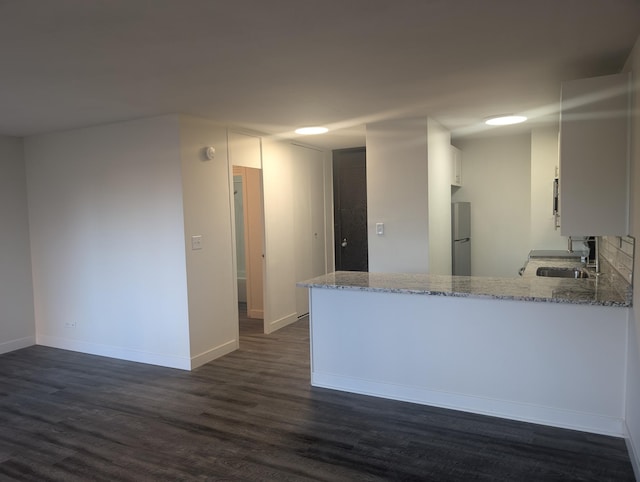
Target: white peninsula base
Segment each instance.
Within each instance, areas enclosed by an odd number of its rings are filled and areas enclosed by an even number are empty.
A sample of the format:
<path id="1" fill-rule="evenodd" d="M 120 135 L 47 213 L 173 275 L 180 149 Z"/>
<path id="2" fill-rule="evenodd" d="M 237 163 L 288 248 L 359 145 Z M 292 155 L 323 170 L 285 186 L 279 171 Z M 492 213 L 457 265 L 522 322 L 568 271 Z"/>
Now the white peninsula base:
<path id="1" fill-rule="evenodd" d="M 619 307 L 426 295 L 345 289 L 311 287 L 311 384 L 316 386 L 597 433 L 624 436 L 624 410 L 625 362 L 628 308 Z"/>

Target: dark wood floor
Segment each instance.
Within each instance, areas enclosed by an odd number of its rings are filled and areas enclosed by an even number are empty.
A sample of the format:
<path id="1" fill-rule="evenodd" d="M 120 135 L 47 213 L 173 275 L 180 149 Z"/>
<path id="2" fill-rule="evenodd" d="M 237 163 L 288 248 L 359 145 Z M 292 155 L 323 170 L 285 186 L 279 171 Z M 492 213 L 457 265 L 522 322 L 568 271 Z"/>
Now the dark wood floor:
<path id="1" fill-rule="evenodd" d="M 616 481 L 634 480 L 624 440 L 309 387 L 309 323 L 304 319 L 269 336 L 261 334 L 262 322 L 242 321 L 241 349 L 192 372 L 186 372 L 35 346 L 0 356 L 0 480 L 131 481 L 162 480 L 313 480 L 336 481 L 348 480 L 521 481 L 571 480 Z"/>

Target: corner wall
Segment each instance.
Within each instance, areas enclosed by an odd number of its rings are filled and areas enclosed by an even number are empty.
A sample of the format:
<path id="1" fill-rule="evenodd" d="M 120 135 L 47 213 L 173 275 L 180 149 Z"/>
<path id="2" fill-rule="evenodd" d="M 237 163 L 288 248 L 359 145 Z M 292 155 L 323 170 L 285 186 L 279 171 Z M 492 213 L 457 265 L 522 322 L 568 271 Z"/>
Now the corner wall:
<path id="1" fill-rule="evenodd" d="M 37 339 L 38 344 L 135 361 L 186 369 L 190 368 L 189 331 L 179 131 L 178 116 L 164 116 L 25 138 L 25 145 Z"/>
<path id="2" fill-rule="evenodd" d="M 428 216 L 429 232 L 428 236 L 429 254 L 429 274 L 451 275 L 452 270 L 451 207 L 451 185 L 452 171 L 451 148 L 451 136 L 449 131 L 432 119 L 427 119 L 428 180 Z"/>
<path id="3" fill-rule="evenodd" d="M 0 137 L 0 354 L 35 344 L 35 329 L 28 219 L 26 180 L 22 138 Z"/>
<path id="4" fill-rule="evenodd" d="M 227 156 L 227 129 L 207 120 L 186 116 L 180 116 L 180 162 L 181 166 L 186 266 L 187 274 L 191 368 L 194 368 L 237 349 L 239 345 L 237 296 L 234 258 L 235 254 L 231 225 L 232 201 L 232 171 Z M 207 160 L 203 153 L 206 146 L 213 146 L 216 150 L 215 159 Z M 191 242 L 192 236 L 201 236 L 201 249 L 192 249 Z"/>

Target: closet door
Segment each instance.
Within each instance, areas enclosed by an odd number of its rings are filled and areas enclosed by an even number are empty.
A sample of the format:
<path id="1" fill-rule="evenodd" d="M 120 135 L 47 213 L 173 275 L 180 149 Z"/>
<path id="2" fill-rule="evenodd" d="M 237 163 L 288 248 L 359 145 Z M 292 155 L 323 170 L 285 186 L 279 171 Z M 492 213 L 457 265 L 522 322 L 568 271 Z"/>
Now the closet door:
<path id="1" fill-rule="evenodd" d="M 322 151 L 296 145 L 292 145 L 294 172 L 294 225 L 296 280 L 300 281 L 324 274 L 326 265 L 325 254 L 325 222 L 324 199 L 324 168 Z M 299 318 L 309 312 L 308 288 L 296 288 L 296 310 Z"/>

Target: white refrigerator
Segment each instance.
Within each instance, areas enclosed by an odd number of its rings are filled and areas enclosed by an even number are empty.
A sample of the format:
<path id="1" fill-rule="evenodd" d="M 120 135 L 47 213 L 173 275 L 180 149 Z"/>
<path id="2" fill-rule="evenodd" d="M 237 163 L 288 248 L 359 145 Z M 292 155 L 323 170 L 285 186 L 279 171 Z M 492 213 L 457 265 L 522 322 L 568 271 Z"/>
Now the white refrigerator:
<path id="1" fill-rule="evenodd" d="M 458 202 L 452 204 L 452 274 L 456 275 L 471 276 L 471 227 L 470 202 Z"/>

